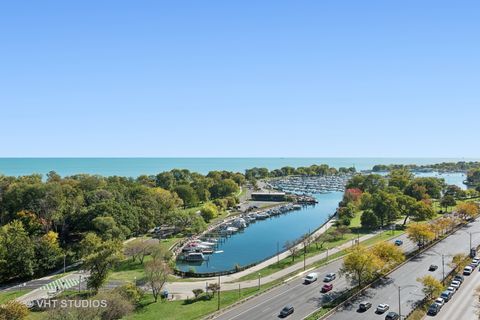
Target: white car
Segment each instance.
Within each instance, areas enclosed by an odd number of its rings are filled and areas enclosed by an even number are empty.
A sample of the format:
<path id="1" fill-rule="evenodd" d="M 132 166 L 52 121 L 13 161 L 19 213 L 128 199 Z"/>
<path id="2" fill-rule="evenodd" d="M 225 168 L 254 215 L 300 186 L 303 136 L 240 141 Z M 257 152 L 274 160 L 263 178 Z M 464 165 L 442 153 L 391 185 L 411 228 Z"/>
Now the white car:
<path id="1" fill-rule="evenodd" d="M 467 275 L 467 276 L 471 274 L 473 270 L 474 269 L 470 266 L 466 266 L 463 271 L 463 275 Z"/>
<path id="2" fill-rule="evenodd" d="M 318 278 L 318 277 L 317 273 L 309 273 L 304 279 L 305 283 L 311 283 L 317 280 Z"/>
<path id="3" fill-rule="evenodd" d="M 453 288 L 457 289 L 459 288 L 461 283 L 458 281 L 455 280 L 451 282 L 450 286 L 455 287 Z"/>
<path id="4" fill-rule="evenodd" d="M 439 305 L 442 306 L 443 306 L 445 302 L 444 299 L 439 297 L 440 298 L 437 298 L 434 302 Z"/>
<path id="5" fill-rule="evenodd" d="M 336 274 L 334 273 L 329 273 L 324 277 L 323 281 L 325 282 L 329 282 L 334 280 L 335 278 L 336 280 Z"/>
<path id="6" fill-rule="evenodd" d="M 480 259 L 476 257 L 476 259 L 475 257 L 472 261 L 472 264 L 475 264 L 477 267 L 480 263 Z"/>
<path id="7" fill-rule="evenodd" d="M 447 291 L 451 291 L 453 295 L 456 291 L 456 288 L 451 286 L 449 286 L 448 288 L 447 286 Z"/>
<path id="8" fill-rule="evenodd" d="M 376 309 L 376 313 L 379 313 L 380 314 L 385 312 L 389 309 L 389 305 L 387 304 L 379 304 Z"/>

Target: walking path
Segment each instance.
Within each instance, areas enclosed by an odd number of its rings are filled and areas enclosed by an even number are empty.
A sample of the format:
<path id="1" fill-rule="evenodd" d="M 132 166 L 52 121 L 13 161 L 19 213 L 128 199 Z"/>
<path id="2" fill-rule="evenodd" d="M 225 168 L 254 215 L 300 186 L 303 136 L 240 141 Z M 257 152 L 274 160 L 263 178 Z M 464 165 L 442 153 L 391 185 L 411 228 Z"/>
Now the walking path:
<path id="1" fill-rule="evenodd" d="M 240 278 L 245 275 L 257 272 L 267 266 L 277 262 L 277 256 L 274 257 L 247 270 L 220 278 L 222 291 L 227 290 L 236 290 L 239 288 L 246 288 L 258 286 L 259 281 L 258 279 L 242 281 L 236 281 Z M 171 282 L 166 284 L 166 289 L 172 294 L 174 299 L 185 299 L 193 296 L 192 290 L 205 288 L 209 283 L 218 282 L 218 278 L 209 278 L 201 281 L 189 282 Z M 302 259 L 300 262 L 283 269 L 273 274 L 260 278 L 260 283 L 263 284 L 272 282 L 295 272 L 300 271 L 296 276 L 303 274 L 304 263 Z M 322 253 L 306 259 L 305 265 L 310 265 L 323 259 L 327 258 L 327 252 L 322 252 Z M 329 256 L 352 246 L 351 242 L 347 242 L 339 246 L 328 250 L 328 254 Z M 373 237 L 377 234 L 373 233 L 359 237 L 360 242 L 364 241 Z M 316 232 L 323 233 L 334 222 L 330 222 Z M 280 259 L 286 258 L 290 255 L 289 252 L 285 252 L 280 255 Z"/>
<path id="2" fill-rule="evenodd" d="M 27 305 L 31 305 L 33 301 L 42 299 L 51 298 L 65 290 L 70 289 L 77 289 L 81 283 L 85 281 L 86 277 L 85 273 L 81 272 L 75 272 L 66 275 L 58 279 L 53 280 L 53 276 L 50 276 L 39 279 L 33 280 L 31 281 L 38 283 L 44 282 L 43 286 L 34 289 L 26 294 L 17 298 L 16 300 L 23 303 Z"/>

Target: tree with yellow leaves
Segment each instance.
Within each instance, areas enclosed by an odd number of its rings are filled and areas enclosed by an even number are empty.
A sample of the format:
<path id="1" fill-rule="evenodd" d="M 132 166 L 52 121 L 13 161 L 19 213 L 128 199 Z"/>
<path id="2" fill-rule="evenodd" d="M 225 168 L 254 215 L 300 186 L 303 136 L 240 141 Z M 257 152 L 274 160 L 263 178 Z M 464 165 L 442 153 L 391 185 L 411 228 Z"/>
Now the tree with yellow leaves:
<path id="1" fill-rule="evenodd" d="M 479 214 L 479 208 L 475 203 L 469 202 L 459 203 L 455 208 L 456 213 L 461 219 L 466 220 L 470 220 L 476 218 Z"/>
<path id="2" fill-rule="evenodd" d="M 431 298 L 435 296 L 437 296 L 441 293 L 443 289 L 443 285 L 442 284 L 439 280 L 434 277 L 430 275 L 425 276 L 417 279 L 417 281 L 421 283 L 423 286 L 423 290 L 422 288 L 423 293 L 428 297 L 426 298 Z"/>
<path id="3" fill-rule="evenodd" d="M 382 272 L 388 271 L 389 269 L 405 260 L 405 256 L 402 250 L 397 246 L 390 242 L 380 242 L 372 247 L 371 250 L 375 256 L 377 256 L 382 262 Z"/>
<path id="4" fill-rule="evenodd" d="M 434 239 L 435 238 L 435 234 L 430 225 L 426 223 L 410 223 L 412 224 L 408 225 L 406 229 L 407 237 L 414 242 L 419 243 L 417 244 L 423 245 L 428 242 Z"/>
<path id="5" fill-rule="evenodd" d="M 359 245 L 354 247 L 347 250 L 347 255 L 344 259 L 343 264 L 340 270 L 340 274 L 345 275 L 349 279 L 356 283 L 360 288 L 364 282 L 367 281 L 375 276 L 378 270 L 381 270 L 384 265 L 384 263 L 379 257 L 374 254 L 372 250 L 361 245 Z"/>

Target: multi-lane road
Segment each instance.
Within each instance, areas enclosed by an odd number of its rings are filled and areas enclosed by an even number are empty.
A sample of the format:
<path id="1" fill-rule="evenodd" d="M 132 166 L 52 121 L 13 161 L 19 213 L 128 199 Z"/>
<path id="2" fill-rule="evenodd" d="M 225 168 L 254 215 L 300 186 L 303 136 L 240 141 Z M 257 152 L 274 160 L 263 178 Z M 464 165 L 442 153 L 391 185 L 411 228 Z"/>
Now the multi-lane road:
<path id="1" fill-rule="evenodd" d="M 375 309 L 378 304 L 385 303 L 390 305 L 390 310 L 399 313 L 399 307 L 402 315 L 406 315 L 414 308 L 416 303 L 424 297 L 422 290 L 422 285 L 416 280 L 425 275 L 432 275 L 438 279 L 442 278 L 444 272 L 446 274 L 452 270 L 449 264 L 454 254 L 461 253 L 468 253 L 469 243 L 469 236 L 468 232 L 476 232 L 480 230 L 480 222 L 476 221 L 468 225 L 463 227 L 458 231 L 440 242 L 420 255 L 417 256 L 393 272 L 379 285 L 368 289 L 361 295 L 341 308 L 328 319 L 333 320 L 370 319 L 383 319 L 385 315 L 378 315 L 374 313 Z M 359 303 L 365 300 L 371 302 L 373 306 L 371 309 L 363 313 L 357 311 Z M 433 264 L 439 267 L 435 272 L 428 271 L 429 266 Z M 474 246 L 479 243 L 478 239 L 474 239 Z M 442 264 L 442 254 L 443 256 L 444 264 Z M 399 303 L 399 291 L 400 293 L 400 306 Z"/>
<path id="2" fill-rule="evenodd" d="M 425 252 L 406 263 L 391 274 L 380 284 L 365 291 L 365 293 L 330 316 L 329 319 L 382 319 L 386 316 L 373 313 L 376 306 L 381 303 L 386 303 L 390 305 L 390 310 L 398 312 L 398 291 L 400 286 L 400 303 L 402 316 L 406 314 L 412 310 L 416 302 L 424 298 L 418 278 L 430 274 L 440 279 L 443 273 L 442 262 L 442 254 L 444 254 L 445 275 L 452 269 L 449 265 L 452 255 L 462 252 L 467 253 L 469 245 L 469 232 L 475 232 L 480 231 L 480 221 L 475 221 L 440 242 Z M 260 295 L 221 314 L 216 319 L 228 320 L 233 319 L 277 319 L 280 311 L 286 304 L 294 305 L 295 311 L 288 319 L 302 319 L 310 314 L 344 290 L 352 286 L 345 278 L 341 277 L 333 281 L 334 288 L 331 292 L 324 294 L 320 292 L 323 276 L 330 272 L 338 273 L 343 261 L 339 260 L 310 272 L 316 272 L 320 275 L 318 281 L 308 285 L 304 284 L 300 276 L 293 279 L 264 294 Z M 362 313 L 357 312 L 358 304 L 366 299 L 374 306 L 366 312 Z M 404 242 L 402 248 L 407 252 L 416 249 L 416 245 L 409 241 L 404 235 L 400 237 Z M 429 264 L 435 264 L 440 267 L 434 272 L 428 271 Z M 477 245 L 480 241 L 480 235 L 476 238 L 474 234 L 473 244 Z"/>
<path id="3" fill-rule="evenodd" d="M 476 290 L 480 285 L 480 272 L 476 269 L 470 276 L 465 276 L 465 280 L 449 302 L 445 304 L 439 313 L 434 317 L 428 317 L 425 319 L 440 320 L 469 320 L 478 319 L 479 303 L 478 293 L 476 295 Z"/>
<path id="4" fill-rule="evenodd" d="M 219 315 L 216 319 L 229 320 L 254 319 L 276 319 L 284 306 L 290 304 L 294 306 L 295 310 L 293 314 L 287 317 L 290 319 L 302 319 L 319 308 L 324 304 L 340 294 L 342 291 L 351 287 L 350 283 L 343 277 L 338 277 L 338 273 L 342 264 L 342 260 L 337 260 L 327 265 L 307 272 L 318 272 L 319 280 L 311 284 L 304 284 L 302 276 L 297 277 L 264 294 L 249 300 L 246 302 Z M 334 287 L 333 290 L 325 294 L 320 292 L 323 282 L 323 277 L 330 272 L 337 272 L 337 279 L 332 282 Z M 413 251 L 417 247 L 403 235 L 399 237 L 404 243 L 402 248 L 407 251 Z"/>

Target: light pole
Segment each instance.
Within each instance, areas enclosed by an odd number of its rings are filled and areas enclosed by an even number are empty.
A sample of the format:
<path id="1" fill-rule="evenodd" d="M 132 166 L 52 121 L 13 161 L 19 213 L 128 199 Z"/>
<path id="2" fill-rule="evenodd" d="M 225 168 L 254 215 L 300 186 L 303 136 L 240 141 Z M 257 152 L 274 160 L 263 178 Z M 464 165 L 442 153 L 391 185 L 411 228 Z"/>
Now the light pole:
<path id="1" fill-rule="evenodd" d="M 63 263 L 64 261 L 63 266 L 63 275 L 65 275 L 66 269 L 66 253 L 64 253 L 64 259 Z"/>
<path id="2" fill-rule="evenodd" d="M 398 308 L 399 312 L 398 312 L 400 320 L 402 319 L 401 310 L 401 290 L 410 287 L 418 287 L 417 285 L 413 285 L 399 286 L 395 284 L 393 285 L 396 286 L 398 290 Z"/>
<path id="3" fill-rule="evenodd" d="M 258 290 L 260 290 L 261 278 L 261 273 L 258 273 Z"/>
<path id="4" fill-rule="evenodd" d="M 480 232 L 480 231 L 476 231 L 478 232 L 468 232 L 469 236 L 469 251 L 468 249 L 469 256 L 472 248 L 472 235 L 477 234 L 479 234 Z"/>
<path id="5" fill-rule="evenodd" d="M 439 253 L 433 250 L 430 250 L 434 253 L 440 256 L 441 256 L 442 260 L 442 284 L 445 284 L 445 263 L 444 259 L 447 255 L 447 257 L 452 257 L 452 255 L 450 254 L 446 255 L 442 253 Z"/>

